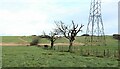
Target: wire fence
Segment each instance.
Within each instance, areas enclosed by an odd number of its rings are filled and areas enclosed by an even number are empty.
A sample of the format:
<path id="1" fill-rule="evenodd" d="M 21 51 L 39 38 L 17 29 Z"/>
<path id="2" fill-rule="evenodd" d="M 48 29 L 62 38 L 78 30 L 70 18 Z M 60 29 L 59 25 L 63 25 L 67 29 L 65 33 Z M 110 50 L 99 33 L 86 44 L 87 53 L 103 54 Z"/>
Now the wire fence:
<path id="1" fill-rule="evenodd" d="M 82 48 L 79 46 L 73 46 L 72 49 L 71 53 L 74 53 L 81 56 L 91 56 L 100 57 L 103 58 L 101 57 L 114 58 L 119 58 L 119 50 L 115 49 L 106 49 L 92 48 Z M 67 52 L 69 48 L 68 46 L 54 46 L 53 50 L 54 49 L 56 51 L 63 52 Z"/>

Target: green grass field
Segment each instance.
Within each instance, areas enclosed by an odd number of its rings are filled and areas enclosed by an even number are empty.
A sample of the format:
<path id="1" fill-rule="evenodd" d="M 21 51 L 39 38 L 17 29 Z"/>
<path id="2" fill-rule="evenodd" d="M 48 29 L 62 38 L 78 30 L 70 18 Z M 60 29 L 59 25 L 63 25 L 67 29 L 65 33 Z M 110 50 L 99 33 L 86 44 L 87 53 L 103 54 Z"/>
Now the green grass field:
<path id="1" fill-rule="evenodd" d="M 42 47 L 32 46 L 26 47 L 28 46 L 2 46 L 2 58 L 3 56 L 2 63 L 3 67 L 117 67 L 118 65 L 118 59 L 117 61 L 118 53 L 118 42 L 117 40 L 112 38 L 112 36 L 107 36 L 106 39 L 107 46 L 74 46 L 73 48 L 74 52 L 70 53 L 71 52 L 64 52 L 68 50 L 68 46 L 55 46 L 55 50 L 45 49 Z M 22 43 L 25 41 L 19 40 L 20 36 L 5 36 L 1 38 L 3 39 L 2 42 L 5 43 Z M 73 42 L 80 43 L 84 43 L 84 37 L 76 37 L 76 40 Z M 54 43 L 68 43 L 67 39 L 63 38 L 59 39 Z M 21 37 L 25 40 L 29 42 L 28 43 L 32 41 L 32 37 L 28 36 L 26 37 Z M 48 40 L 44 39 L 40 39 L 40 43 L 51 43 Z M 107 56 L 103 56 L 104 51 L 105 49 L 106 53 Z M 88 54 L 88 50 L 90 53 L 90 55 L 85 55 Z M 96 57 L 98 56 L 102 56 L 104 57 Z M 114 57 L 115 56 L 117 57 Z"/>
<path id="2" fill-rule="evenodd" d="M 116 59 L 106 58 L 89 57 L 86 57 L 74 54 L 75 53 L 63 52 L 57 52 L 53 50 L 46 50 L 40 47 L 36 47 L 32 46 L 33 47 L 29 47 L 23 46 L 25 47 L 17 46 L 16 47 L 10 46 L 12 47 L 8 46 L 10 47 L 3 47 L 3 67 L 117 67 L 118 63 L 118 61 Z"/>
<path id="3" fill-rule="evenodd" d="M 20 36 L 3 36 L 2 38 L 2 42 L 5 43 L 21 43 L 22 41 L 18 39 Z"/>

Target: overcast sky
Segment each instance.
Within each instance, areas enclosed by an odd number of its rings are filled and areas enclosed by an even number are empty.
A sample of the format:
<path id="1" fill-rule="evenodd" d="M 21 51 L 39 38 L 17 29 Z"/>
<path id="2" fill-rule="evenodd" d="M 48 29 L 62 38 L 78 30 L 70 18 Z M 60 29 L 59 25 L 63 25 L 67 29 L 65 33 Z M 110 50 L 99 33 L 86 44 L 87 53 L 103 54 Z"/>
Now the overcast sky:
<path id="1" fill-rule="evenodd" d="M 54 21 L 58 21 L 62 20 L 66 25 L 70 25 L 71 24 L 71 20 L 74 20 L 75 23 L 81 25 L 81 24 L 86 25 L 83 27 L 84 31 L 80 33 L 82 34 L 86 33 L 86 31 L 88 20 L 90 5 L 91 0 L 0 0 L 0 34 L 1 36 L 6 35 L 40 35 L 44 31 L 48 33 L 53 29 L 55 28 L 55 24 Z M 118 1 L 120 0 L 102 0 L 102 17 L 104 25 L 105 33 L 106 35 L 111 34 L 118 33 Z"/>

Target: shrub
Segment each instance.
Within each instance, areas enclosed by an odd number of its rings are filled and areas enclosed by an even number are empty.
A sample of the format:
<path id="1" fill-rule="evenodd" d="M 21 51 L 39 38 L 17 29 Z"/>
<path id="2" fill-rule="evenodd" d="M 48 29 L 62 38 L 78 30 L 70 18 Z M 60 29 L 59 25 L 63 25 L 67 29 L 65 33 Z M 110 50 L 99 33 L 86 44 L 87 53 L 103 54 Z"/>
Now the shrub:
<path id="1" fill-rule="evenodd" d="M 82 34 L 84 35 L 80 35 L 83 36 L 89 36 L 89 34 Z"/>
<path id="2" fill-rule="evenodd" d="M 33 42 L 30 42 L 30 46 L 37 45 L 38 45 L 39 41 L 39 40 L 40 39 L 36 38 L 31 41 Z"/>
<path id="3" fill-rule="evenodd" d="M 113 34 L 113 38 L 120 40 L 120 34 Z"/>
<path id="4" fill-rule="evenodd" d="M 35 36 L 37 35 L 33 35 L 31 36 Z"/>

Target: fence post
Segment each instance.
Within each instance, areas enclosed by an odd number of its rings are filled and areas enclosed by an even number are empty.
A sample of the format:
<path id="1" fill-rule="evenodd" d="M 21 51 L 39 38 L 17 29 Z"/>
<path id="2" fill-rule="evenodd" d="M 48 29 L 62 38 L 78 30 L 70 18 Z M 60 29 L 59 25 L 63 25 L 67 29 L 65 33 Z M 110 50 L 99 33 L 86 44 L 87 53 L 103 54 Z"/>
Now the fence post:
<path id="1" fill-rule="evenodd" d="M 72 52 L 74 52 L 74 46 L 72 46 Z"/>
<path id="2" fill-rule="evenodd" d="M 91 50 L 91 54 L 89 55 L 93 56 L 93 50 Z"/>
<path id="3" fill-rule="evenodd" d="M 86 51 L 85 55 L 88 55 L 88 49 L 86 49 Z"/>
<path id="4" fill-rule="evenodd" d="M 95 52 L 94 51 L 96 50 L 91 51 L 93 52 L 93 56 L 95 56 Z"/>
<path id="5" fill-rule="evenodd" d="M 64 49 L 62 45 L 62 52 L 64 52 Z"/>
<path id="6" fill-rule="evenodd" d="M 88 52 L 87 55 L 89 56 L 90 55 L 89 50 L 88 48 Z"/>
<path id="7" fill-rule="evenodd" d="M 105 58 L 106 54 L 105 49 L 103 53 L 103 54 Z"/>
<path id="8" fill-rule="evenodd" d="M 95 56 L 99 55 L 98 54 L 98 50 L 96 48 L 96 52 Z"/>
<path id="9" fill-rule="evenodd" d="M 58 51 L 60 51 L 60 46 L 58 46 Z"/>
<path id="10" fill-rule="evenodd" d="M 54 45 L 52 50 L 55 50 L 55 46 Z"/>
<path id="11" fill-rule="evenodd" d="M 82 57 L 83 53 L 82 48 L 80 51 L 80 54 Z"/>
<path id="12" fill-rule="evenodd" d="M 114 49 L 114 57 L 118 57 L 116 55 L 116 51 Z"/>
<path id="13" fill-rule="evenodd" d="M 109 49 L 107 49 L 107 57 L 109 57 Z"/>
<path id="14" fill-rule="evenodd" d="M 120 48 L 118 51 L 118 58 L 120 62 Z"/>

